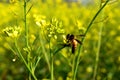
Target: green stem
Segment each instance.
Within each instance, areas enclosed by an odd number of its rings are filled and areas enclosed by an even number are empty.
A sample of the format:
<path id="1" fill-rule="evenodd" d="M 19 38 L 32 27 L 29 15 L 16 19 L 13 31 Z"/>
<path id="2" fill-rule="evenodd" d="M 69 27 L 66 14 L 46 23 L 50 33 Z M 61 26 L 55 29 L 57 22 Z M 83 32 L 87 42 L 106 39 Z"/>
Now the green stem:
<path id="1" fill-rule="evenodd" d="M 26 17 L 27 17 L 26 13 L 27 14 L 26 12 L 27 2 L 28 1 L 24 0 L 24 19 L 25 33 L 25 41 L 27 49 L 29 49 L 28 35 L 28 30 L 27 21 Z M 30 52 L 28 52 L 28 57 L 27 55 L 28 59 L 28 65 L 27 63 L 19 50 L 18 48 L 18 51 L 20 55 L 20 56 L 28 69 L 35 80 L 37 80 L 36 76 L 35 75 L 33 70 L 32 72 L 32 69 L 30 67 L 30 61 L 29 60 L 30 56 Z M 17 48 L 17 43 L 16 46 Z"/>
<path id="2" fill-rule="evenodd" d="M 19 55 L 19 56 L 23 61 L 25 65 L 28 69 L 32 75 L 35 80 L 37 80 L 36 76 L 35 76 L 33 71 L 32 73 L 32 71 L 28 65 L 26 61 L 20 51 L 17 44 L 17 39 L 15 39 L 15 46 Z"/>
<path id="3" fill-rule="evenodd" d="M 51 54 L 51 80 L 54 80 L 54 74 L 53 76 L 54 73 L 53 69 L 54 71 L 53 62 L 53 56 Z"/>
<path id="4" fill-rule="evenodd" d="M 99 14 L 102 10 L 107 4 L 109 1 L 110 0 L 107 0 L 104 4 L 98 11 L 93 18 L 87 28 L 86 32 L 85 33 L 85 37 L 88 32 L 91 26 Z M 79 46 L 78 54 L 77 61 L 75 68 L 75 71 L 73 77 L 74 75 L 74 79 L 72 80 L 75 80 L 77 72 L 80 59 L 80 54 L 82 46 Z M 84 42 L 85 38 L 84 36 L 84 39 L 83 37 L 81 41 Z"/>
<path id="5" fill-rule="evenodd" d="M 74 80 L 74 76 L 75 68 L 75 64 L 76 56 L 74 54 L 74 57 L 72 65 L 72 80 Z"/>
<path id="6" fill-rule="evenodd" d="M 50 66 L 51 74 L 51 80 L 54 80 L 54 74 L 53 76 L 54 72 L 53 69 L 54 71 L 53 63 L 53 53 L 51 53 L 51 47 L 50 42 L 49 40 L 49 44 L 50 56 L 50 64 L 51 68 Z"/>
<path id="7" fill-rule="evenodd" d="M 99 58 L 100 49 L 102 36 L 103 23 L 102 21 L 100 28 L 99 35 L 98 44 L 96 56 L 95 64 L 93 76 L 93 80 L 97 79 L 96 78 L 98 66 Z M 104 18 L 104 15 L 102 10 L 101 17 L 102 18 Z M 101 8 L 102 4 L 100 1 L 100 6 Z"/>
<path id="8" fill-rule="evenodd" d="M 26 17 L 26 8 L 27 4 L 26 0 L 24 0 L 24 21 L 25 31 L 25 35 L 26 45 L 28 49 L 29 44 L 28 43 L 28 29 Z"/>
<path id="9" fill-rule="evenodd" d="M 93 80 L 95 80 L 97 73 L 98 64 L 99 58 L 99 54 L 101 43 L 101 38 L 102 30 L 103 26 L 100 26 L 99 36 L 98 45 L 96 56 L 95 65 L 94 69 Z"/>
<path id="10" fill-rule="evenodd" d="M 59 51 L 60 51 L 64 48 L 66 47 L 64 46 L 61 47 L 56 50 L 54 51 L 56 52 L 53 52 L 54 57 Z"/>
<path id="11" fill-rule="evenodd" d="M 47 53 L 47 49 L 46 51 L 44 44 L 45 46 L 45 43 L 43 38 L 44 34 L 43 36 L 44 31 L 42 30 L 40 31 L 42 31 L 39 36 L 40 36 L 40 42 L 43 54 L 45 58 L 48 65 L 49 71 L 50 69 L 50 65 L 49 58 Z"/>

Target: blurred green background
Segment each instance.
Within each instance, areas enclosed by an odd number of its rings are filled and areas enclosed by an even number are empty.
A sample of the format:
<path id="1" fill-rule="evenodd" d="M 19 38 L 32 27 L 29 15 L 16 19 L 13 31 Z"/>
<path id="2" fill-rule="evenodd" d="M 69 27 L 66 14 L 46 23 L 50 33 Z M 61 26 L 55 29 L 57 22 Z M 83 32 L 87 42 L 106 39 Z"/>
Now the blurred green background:
<path id="1" fill-rule="evenodd" d="M 82 56 L 81 61 L 79 65 L 77 77 L 77 80 L 92 80 L 95 63 L 96 56 L 99 37 L 99 30 L 101 26 L 103 27 L 102 34 L 101 44 L 100 49 L 98 67 L 97 76 L 96 80 L 120 80 L 120 14 L 120 1 L 118 0 L 111 0 L 111 2 L 106 6 L 102 12 L 97 18 L 90 29 L 86 36 L 81 55 Z M 30 0 L 30 1 L 27 6 L 27 11 L 31 5 L 33 5 L 30 11 L 27 16 L 27 23 L 29 27 L 29 38 L 30 44 L 32 44 L 33 39 L 36 38 L 37 32 L 40 24 L 36 22 L 42 20 L 50 21 L 52 17 L 53 18 L 57 18 L 58 20 L 62 21 L 65 34 L 69 33 L 78 34 L 80 29 L 86 30 L 87 27 L 93 17 L 100 7 L 100 0 L 69 0 Z M 3 32 L 3 29 L 10 26 L 21 26 L 22 30 L 22 32 L 24 31 L 23 14 L 23 1 L 21 0 L 1 0 L 0 3 L 0 80 L 28 80 L 28 73 L 29 73 L 27 69 L 23 63 L 18 57 L 16 58 L 15 54 L 11 51 L 10 46 L 14 48 L 13 44 L 13 39 L 10 38 L 5 36 Z M 54 69 L 55 79 L 58 80 L 69 80 L 68 77 L 71 76 L 71 69 L 69 65 L 68 64 L 67 60 L 69 60 L 69 56 L 66 56 L 66 54 L 71 54 L 66 52 L 67 49 L 62 49 L 64 50 L 59 51 L 57 55 L 55 56 L 54 65 Z M 36 76 L 37 76 L 38 80 L 50 78 L 50 74 L 48 69 L 47 64 L 44 58 L 42 58 L 39 63 L 35 72 Z M 21 47 L 25 44 L 23 43 L 24 39 L 20 36 L 19 42 L 20 40 L 19 46 Z M 53 46 L 57 44 L 57 41 L 52 43 Z M 35 44 L 34 47 L 35 48 L 40 45 Z M 20 34 L 24 36 L 24 33 Z M 13 60 L 16 59 L 16 61 Z"/>

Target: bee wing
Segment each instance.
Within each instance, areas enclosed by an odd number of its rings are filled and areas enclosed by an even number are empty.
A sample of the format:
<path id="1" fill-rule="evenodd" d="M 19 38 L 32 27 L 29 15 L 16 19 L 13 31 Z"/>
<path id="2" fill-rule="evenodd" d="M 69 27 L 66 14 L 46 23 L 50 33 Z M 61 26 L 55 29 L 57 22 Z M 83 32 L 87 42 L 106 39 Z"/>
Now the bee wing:
<path id="1" fill-rule="evenodd" d="M 75 39 L 78 43 L 82 45 L 82 42 L 76 39 Z"/>

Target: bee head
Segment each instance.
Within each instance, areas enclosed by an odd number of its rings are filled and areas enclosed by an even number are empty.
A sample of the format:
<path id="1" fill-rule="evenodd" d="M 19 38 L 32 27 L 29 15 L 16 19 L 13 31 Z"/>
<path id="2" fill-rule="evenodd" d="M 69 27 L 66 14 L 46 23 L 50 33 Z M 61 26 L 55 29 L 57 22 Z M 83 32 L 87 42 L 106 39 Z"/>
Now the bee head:
<path id="1" fill-rule="evenodd" d="M 70 40 L 74 39 L 74 35 L 71 34 L 70 36 Z"/>
<path id="2" fill-rule="evenodd" d="M 67 34 L 66 38 L 67 40 L 71 40 L 74 39 L 74 35 L 72 34 Z"/>

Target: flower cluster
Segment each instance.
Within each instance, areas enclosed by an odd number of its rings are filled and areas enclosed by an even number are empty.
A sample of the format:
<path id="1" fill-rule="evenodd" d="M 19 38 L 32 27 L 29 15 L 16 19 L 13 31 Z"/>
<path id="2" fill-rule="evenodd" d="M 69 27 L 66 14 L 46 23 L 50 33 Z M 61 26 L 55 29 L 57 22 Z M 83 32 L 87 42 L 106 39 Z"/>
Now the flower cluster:
<path id="1" fill-rule="evenodd" d="M 12 26 L 8 27 L 7 26 L 4 30 L 3 28 L 3 32 L 9 37 L 16 38 L 20 35 L 21 31 L 21 28 L 18 26 L 10 27 Z"/>
<path id="2" fill-rule="evenodd" d="M 58 20 L 57 18 L 53 18 L 50 20 L 45 17 L 47 16 L 42 15 L 38 14 L 40 15 L 34 14 L 33 16 L 35 20 L 36 25 L 40 27 L 42 30 L 43 28 L 43 32 L 45 29 L 45 34 L 47 32 L 48 37 L 55 37 L 53 38 L 57 39 L 57 34 L 61 34 L 65 32 L 64 31 L 62 21 Z"/>
<path id="3" fill-rule="evenodd" d="M 35 22 L 39 27 L 46 26 L 47 25 L 46 16 L 42 15 L 38 15 L 34 14 L 33 16 L 35 20 Z"/>
<path id="4" fill-rule="evenodd" d="M 57 34 L 61 34 L 65 32 L 64 31 L 62 21 L 57 20 L 56 18 L 52 18 L 52 19 L 48 27 L 47 28 L 48 33 L 48 37 L 55 37 L 53 38 L 57 39 Z"/>

